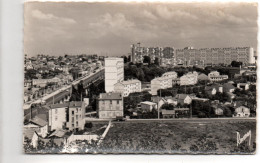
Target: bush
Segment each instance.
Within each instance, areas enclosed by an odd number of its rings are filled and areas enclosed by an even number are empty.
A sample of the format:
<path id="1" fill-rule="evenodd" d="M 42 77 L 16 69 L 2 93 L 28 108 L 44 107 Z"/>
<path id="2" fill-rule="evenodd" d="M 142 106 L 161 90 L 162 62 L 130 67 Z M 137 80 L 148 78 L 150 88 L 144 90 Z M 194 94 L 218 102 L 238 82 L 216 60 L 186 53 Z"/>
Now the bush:
<path id="1" fill-rule="evenodd" d="M 198 115 L 199 118 L 206 118 L 206 114 L 202 112 L 199 112 Z"/>
<path id="2" fill-rule="evenodd" d="M 88 122 L 90 123 L 85 123 L 85 128 L 92 128 L 93 126 L 92 122 Z"/>

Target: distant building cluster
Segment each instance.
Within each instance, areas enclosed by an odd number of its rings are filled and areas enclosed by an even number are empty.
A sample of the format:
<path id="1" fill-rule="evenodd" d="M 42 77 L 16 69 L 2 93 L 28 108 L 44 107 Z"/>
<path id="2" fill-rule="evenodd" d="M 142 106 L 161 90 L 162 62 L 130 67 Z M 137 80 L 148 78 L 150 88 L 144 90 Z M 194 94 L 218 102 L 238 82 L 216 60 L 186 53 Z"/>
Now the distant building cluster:
<path id="1" fill-rule="evenodd" d="M 172 64 L 172 63 L 174 56 L 174 47 L 141 47 L 139 42 L 138 45 L 133 44 L 132 46 L 131 44 L 131 61 L 134 63 L 143 63 L 144 57 L 145 56 L 149 56 L 151 60 L 152 63 L 154 63 L 156 58 L 158 58 L 159 64 L 162 65 Z"/>
<path id="2" fill-rule="evenodd" d="M 167 72 L 160 77 L 156 78 L 151 81 L 151 94 L 153 95 L 157 95 L 157 91 L 160 89 L 165 89 L 170 88 L 174 85 L 176 84 L 181 85 L 193 85 L 197 83 L 198 81 L 198 73 L 194 71 L 195 72 L 189 72 L 186 74 L 185 74 L 179 78 L 177 77 L 177 73 L 175 72 Z"/>
<path id="3" fill-rule="evenodd" d="M 229 65 L 233 61 L 241 62 L 246 65 L 255 64 L 255 53 L 253 47 L 239 47 L 217 48 L 206 48 L 196 49 L 193 47 L 186 47 L 182 49 L 175 49 L 172 47 L 142 47 L 140 43 L 131 45 L 131 60 L 134 64 L 137 63 L 143 63 L 144 59 L 144 56 L 149 56 L 151 60 L 151 63 L 154 63 L 156 57 L 158 59 L 160 66 L 173 65 L 182 65 L 186 66 L 195 65 L 215 65 L 222 64 Z"/>
<path id="4" fill-rule="evenodd" d="M 175 58 L 177 62 L 177 63 L 187 65 L 204 65 L 211 64 L 215 65 L 220 64 L 224 64 L 228 65 L 233 61 L 237 61 L 242 62 L 247 65 L 250 64 L 255 64 L 254 49 L 251 47 L 238 47 L 232 48 L 234 47 L 224 48 L 213 48 L 195 49 L 192 47 L 186 47 L 188 48 L 180 49 L 176 49 L 176 53 Z"/>

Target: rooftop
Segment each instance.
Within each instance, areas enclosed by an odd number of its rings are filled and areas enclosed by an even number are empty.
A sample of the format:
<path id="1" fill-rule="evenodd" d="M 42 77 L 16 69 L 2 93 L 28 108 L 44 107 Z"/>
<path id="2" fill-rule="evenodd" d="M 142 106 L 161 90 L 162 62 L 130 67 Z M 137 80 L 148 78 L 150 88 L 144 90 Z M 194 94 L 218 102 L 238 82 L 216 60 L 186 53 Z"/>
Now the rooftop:
<path id="1" fill-rule="evenodd" d="M 133 79 L 131 80 L 124 81 L 121 83 L 125 85 L 129 84 L 138 83 L 136 82 L 140 83 L 140 81 L 136 79 Z"/>
<path id="2" fill-rule="evenodd" d="M 101 93 L 99 99 L 102 100 L 121 100 L 122 98 L 122 97 L 121 93 Z"/>
<path id="3" fill-rule="evenodd" d="M 141 104 L 154 105 L 156 105 L 156 103 L 148 101 L 143 101 L 145 102 L 141 102 Z"/>

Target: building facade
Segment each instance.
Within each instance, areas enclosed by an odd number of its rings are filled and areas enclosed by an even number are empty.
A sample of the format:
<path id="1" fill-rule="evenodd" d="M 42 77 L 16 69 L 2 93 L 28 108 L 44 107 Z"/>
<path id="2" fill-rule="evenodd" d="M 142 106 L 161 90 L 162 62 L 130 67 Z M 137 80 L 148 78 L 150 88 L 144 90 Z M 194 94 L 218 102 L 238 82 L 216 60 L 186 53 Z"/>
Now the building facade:
<path id="1" fill-rule="evenodd" d="M 124 63 L 123 58 L 105 58 L 105 90 L 108 94 L 108 92 L 113 92 L 114 90 L 114 85 L 119 82 L 122 82 L 124 79 Z"/>
<path id="2" fill-rule="evenodd" d="M 190 72 L 180 77 L 180 85 L 195 85 L 198 81 L 198 73 L 194 71 L 195 72 Z"/>
<path id="3" fill-rule="evenodd" d="M 216 71 L 213 71 L 208 74 L 208 79 L 213 82 L 218 81 L 220 81 L 228 79 L 228 75 L 220 75 L 220 73 Z"/>
<path id="4" fill-rule="evenodd" d="M 49 126 L 51 131 L 56 130 L 63 129 L 76 130 L 80 130 L 84 129 L 85 122 L 84 117 L 85 119 L 85 108 L 88 104 L 88 101 L 83 101 L 85 102 L 70 102 L 62 104 L 55 104 L 50 106 L 49 113 Z"/>
<path id="5" fill-rule="evenodd" d="M 169 71 L 171 72 L 167 72 L 162 75 L 162 77 L 168 77 L 174 79 L 175 79 L 179 76 L 178 75 L 175 71 Z"/>
<path id="6" fill-rule="evenodd" d="M 123 95 L 122 97 L 121 93 L 101 93 L 98 99 L 97 112 L 99 118 L 104 119 L 113 119 L 117 117 L 118 116 L 123 116 Z"/>
<path id="7" fill-rule="evenodd" d="M 141 92 L 141 81 L 140 81 L 136 79 L 132 80 L 130 80 L 124 81 L 120 83 L 116 83 L 114 86 L 114 91 L 118 93 L 122 93 L 123 97 L 127 97 L 130 93 L 139 92 Z"/>
<path id="8" fill-rule="evenodd" d="M 160 89 L 162 89 L 171 88 L 173 84 L 172 83 L 172 78 L 168 77 L 159 77 L 157 78 L 156 78 L 152 80 L 151 81 L 151 94 L 153 95 L 157 95 L 157 91 Z"/>
<path id="9" fill-rule="evenodd" d="M 161 65 L 165 65 L 172 64 L 175 52 L 173 47 L 141 47 L 139 42 L 138 45 L 133 44 L 132 46 L 131 44 L 131 62 L 136 63 L 143 63 L 144 56 L 148 56 L 151 58 L 151 62 L 154 63 L 156 57 L 157 58 L 159 59 L 159 64 Z"/>
<path id="10" fill-rule="evenodd" d="M 231 64 L 232 61 L 237 61 L 242 62 L 247 65 L 248 64 L 253 64 L 255 63 L 254 50 L 252 47 L 241 47 L 217 48 L 213 48 L 195 49 L 192 47 L 189 48 L 179 49 L 176 50 L 176 56 L 175 54 L 176 59 L 184 63 L 186 63 L 186 65 L 198 65 L 203 64 L 201 65 L 214 64 L 223 64 L 227 65 Z"/>

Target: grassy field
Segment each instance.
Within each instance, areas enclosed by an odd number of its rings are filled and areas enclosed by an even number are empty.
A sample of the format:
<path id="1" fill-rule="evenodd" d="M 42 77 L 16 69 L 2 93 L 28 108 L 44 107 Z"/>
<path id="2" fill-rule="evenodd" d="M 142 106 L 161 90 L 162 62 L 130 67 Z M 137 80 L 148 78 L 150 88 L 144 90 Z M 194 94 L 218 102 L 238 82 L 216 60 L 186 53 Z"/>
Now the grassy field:
<path id="1" fill-rule="evenodd" d="M 255 152 L 256 144 L 255 145 L 256 137 L 256 121 L 227 121 L 223 122 L 219 121 L 211 122 L 184 122 L 180 121 L 176 122 L 170 121 L 164 122 L 152 122 L 148 123 L 146 122 L 124 123 L 114 123 L 97 152 L 114 153 L 145 153 L 149 154 L 156 153 L 181 154 L 252 154 Z M 248 142 L 246 141 L 237 148 L 237 136 L 236 132 L 238 131 L 242 136 L 251 129 L 252 135 L 251 146 L 248 146 Z"/>

